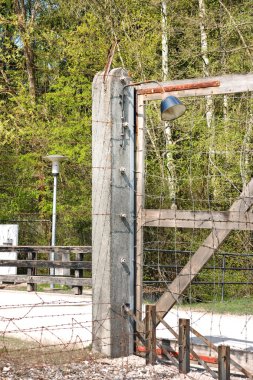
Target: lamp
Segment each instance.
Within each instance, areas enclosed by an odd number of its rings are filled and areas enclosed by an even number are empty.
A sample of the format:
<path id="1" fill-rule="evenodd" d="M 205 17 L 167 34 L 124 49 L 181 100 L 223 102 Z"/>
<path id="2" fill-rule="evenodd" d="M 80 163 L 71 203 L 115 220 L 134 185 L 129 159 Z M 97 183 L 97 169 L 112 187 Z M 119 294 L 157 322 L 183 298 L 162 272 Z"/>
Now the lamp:
<path id="1" fill-rule="evenodd" d="M 185 106 L 179 99 L 174 96 L 171 95 L 162 100 L 161 105 L 161 119 L 165 121 L 170 121 L 178 118 L 183 115 L 186 110 Z"/>
<path id="2" fill-rule="evenodd" d="M 52 172 L 54 180 L 53 193 L 53 201 L 52 222 L 52 229 L 51 246 L 54 247 L 56 242 L 56 212 L 57 192 L 57 178 L 59 174 L 60 168 L 60 162 L 66 158 L 65 156 L 59 155 L 49 155 L 44 157 L 45 160 L 51 161 L 52 165 Z M 55 275 L 55 270 L 54 268 L 50 268 L 50 275 L 53 276 Z M 55 255 L 53 251 L 50 255 L 50 258 L 53 262 L 55 259 Z M 54 284 L 50 284 L 50 288 L 54 290 Z"/>

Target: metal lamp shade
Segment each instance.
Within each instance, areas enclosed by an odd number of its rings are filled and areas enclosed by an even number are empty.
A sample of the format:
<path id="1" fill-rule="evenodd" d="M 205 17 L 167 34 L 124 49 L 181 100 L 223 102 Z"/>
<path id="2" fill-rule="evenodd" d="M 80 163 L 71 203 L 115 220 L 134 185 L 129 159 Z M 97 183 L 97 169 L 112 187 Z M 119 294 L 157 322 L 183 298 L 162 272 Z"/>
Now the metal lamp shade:
<path id="1" fill-rule="evenodd" d="M 169 96 L 162 100 L 161 105 L 161 119 L 165 121 L 170 121 L 176 119 L 182 115 L 183 115 L 186 109 L 185 105 L 177 98 L 174 96 Z"/>
<path id="2" fill-rule="evenodd" d="M 65 159 L 66 159 L 66 157 L 61 155 L 49 155 L 45 157 L 44 158 L 52 162 L 52 173 L 57 175 L 58 173 L 59 175 L 60 163 L 61 161 Z"/>

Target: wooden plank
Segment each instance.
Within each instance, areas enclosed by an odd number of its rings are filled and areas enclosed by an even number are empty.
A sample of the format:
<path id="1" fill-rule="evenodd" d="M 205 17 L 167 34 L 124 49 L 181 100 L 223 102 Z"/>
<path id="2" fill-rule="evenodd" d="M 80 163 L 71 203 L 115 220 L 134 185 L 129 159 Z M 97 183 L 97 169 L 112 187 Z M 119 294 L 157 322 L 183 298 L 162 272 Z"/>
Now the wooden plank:
<path id="1" fill-rule="evenodd" d="M 88 269 L 91 270 L 92 265 L 91 261 L 83 261 L 79 262 L 75 261 L 64 262 L 60 261 L 56 261 L 34 260 L 0 260 L 0 266 L 4 267 L 8 266 L 12 267 L 29 268 L 66 268 L 78 270 L 84 269 Z"/>
<path id="2" fill-rule="evenodd" d="M 52 252 L 52 247 L 50 246 L 0 246 L 0 252 L 3 251 L 7 252 L 15 250 L 16 251 L 20 253 L 24 253 L 24 254 L 29 252 L 46 253 L 50 254 Z M 92 251 L 92 247 L 90 246 L 55 246 L 54 245 L 53 250 L 56 253 L 64 253 L 68 252 L 73 253 L 91 253 Z"/>
<path id="3" fill-rule="evenodd" d="M 92 283 L 91 278 L 75 278 L 71 277 L 49 276 L 39 276 L 17 275 L 0 275 L 0 281 L 6 282 L 17 283 L 28 283 L 43 284 L 48 283 L 73 286 L 91 286 Z"/>
<path id="4" fill-rule="evenodd" d="M 229 230 L 213 230 L 212 231 L 195 253 L 179 274 L 169 286 L 167 290 L 156 303 L 157 309 L 157 313 L 161 319 L 164 317 L 178 300 L 191 282 L 228 236 L 231 231 Z M 239 199 L 236 200 L 230 208 L 229 211 L 245 213 L 253 204 L 253 178 L 242 192 Z M 157 325 L 159 322 L 159 317 L 157 320 Z"/>
<path id="5" fill-rule="evenodd" d="M 190 320 L 188 319 L 179 319 L 179 337 L 178 341 L 179 349 L 179 373 L 186 374 L 190 372 Z"/>
<path id="6" fill-rule="evenodd" d="M 144 100 L 160 100 L 166 96 L 173 95 L 178 97 L 201 96 L 213 95 L 230 94 L 246 92 L 253 91 L 253 73 L 242 75 L 244 74 L 236 74 L 213 77 L 205 78 L 186 79 L 182 80 L 177 80 L 166 82 L 161 83 L 161 86 L 176 86 L 179 88 L 189 84 L 193 85 L 197 83 L 211 81 L 216 81 L 220 82 L 220 87 L 212 87 L 191 89 L 187 89 L 168 91 L 164 93 L 153 93 L 145 95 L 137 95 L 140 96 L 144 96 Z M 143 84 L 137 88 L 138 90 L 142 90 L 153 88 L 159 88 L 159 85 L 155 83 L 153 84 L 147 83 L 149 84 Z"/>
<path id="7" fill-rule="evenodd" d="M 156 94 L 175 91 L 180 91 L 187 90 L 204 88 L 215 87 L 219 87 L 220 85 L 220 81 L 216 80 L 210 81 L 211 80 L 205 81 L 204 81 L 188 83 L 165 85 L 161 84 L 161 86 L 155 87 L 146 88 L 137 90 L 137 95 L 143 95 Z"/>
<path id="8" fill-rule="evenodd" d="M 190 228 L 195 229 L 213 229 L 246 230 L 250 231 L 253 230 L 253 214 L 249 212 L 242 213 L 241 211 L 237 212 L 231 211 L 197 211 L 177 210 L 161 209 L 157 210 L 153 209 L 145 209 L 143 212 L 142 225 L 148 227 Z"/>
<path id="9" fill-rule="evenodd" d="M 143 100 L 143 96 L 138 96 L 137 103 L 137 116 L 136 139 L 136 259 L 135 263 L 136 269 L 136 316 L 138 320 L 142 321 L 143 287 L 143 239 L 142 216 L 144 205 L 144 166 L 145 150 L 144 141 L 145 109 Z"/>

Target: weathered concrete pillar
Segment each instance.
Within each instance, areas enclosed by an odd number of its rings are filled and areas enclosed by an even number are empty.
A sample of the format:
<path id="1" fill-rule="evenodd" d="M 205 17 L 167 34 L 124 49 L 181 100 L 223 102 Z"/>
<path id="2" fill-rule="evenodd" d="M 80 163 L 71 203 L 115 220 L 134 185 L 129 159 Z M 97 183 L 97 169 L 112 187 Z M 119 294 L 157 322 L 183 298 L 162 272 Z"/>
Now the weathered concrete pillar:
<path id="1" fill-rule="evenodd" d="M 133 309 L 134 265 L 133 261 L 134 241 L 133 219 L 134 215 L 134 103 L 133 88 L 126 85 L 131 81 L 124 69 L 113 69 L 105 79 L 103 73 L 98 73 L 93 80 L 92 135 L 92 254 L 93 320 L 92 325 L 93 333 L 93 349 L 111 357 L 125 356 L 132 353 L 133 345 L 133 338 L 130 323 L 122 311 L 122 305 L 127 304 Z"/>

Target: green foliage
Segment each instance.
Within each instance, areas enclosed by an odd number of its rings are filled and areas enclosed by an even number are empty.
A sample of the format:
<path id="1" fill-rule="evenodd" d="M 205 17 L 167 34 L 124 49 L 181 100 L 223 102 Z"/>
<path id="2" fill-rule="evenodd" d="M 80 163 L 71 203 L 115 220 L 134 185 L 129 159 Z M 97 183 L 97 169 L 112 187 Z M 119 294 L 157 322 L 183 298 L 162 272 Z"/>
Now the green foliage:
<path id="1" fill-rule="evenodd" d="M 42 157 L 54 153 L 67 155 L 67 160 L 63 162 L 58 187 L 58 201 L 57 244 L 91 244 L 91 115 L 92 99 L 91 88 L 94 75 L 105 67 L 108 51 L 112 42 L 117 38 L 118 42 L 112 66 L 126 68 L 134 81 L 154 79 L 162 80 L 162 48 L 161 1 L 114 0 L 98 1 L 77 0 L 33 1 L 25 2 L 25 14 L 22 20 L 13 2 L 0 0 L 0 159 L 1 169 L 0 188 L 0 219 L 3 223 L 20 221 L 20 244 L 50 244 L 52 201 L 52 179 L 50 166 Z M 206 99 L 186 98 L 187 113 L 172 125 L 172 143 L 166 146 L 164 128 L 158 116 L 158 105 L 154 101 L 147 106 L 146 208 L 170 208 L 172 203 L 169 183 L 170 159 L 175 164 L 174 171 L 177 207 L 181 209 L 204 210 L 227 210 L 252 175 L 252 99 L 249 94 L 228 97 L 228 118 L 224 114 L 224 97 L 214 97 L 214 124 L 210 130 L 205 121 Z M 205 24 L 208 42 L 209 71 L 211 75 L 230 73 L 245 73 L 252 70 L 252 39 L 251 0 L 217 2 L 213 0 L 206 0 L 206 13 Z M 203 77 L 203 61 L 201 53 L 200 22 L 198 2 L 182 0 L 174 2 L 167 2 L 168 14 L 167 32 L 169 45 L 169 79 Z M 151 229 L 145 229 L 145 241 L 157 244 L 158 249 L 167 248 L 194 251 L 206 235 L 206 231 Z M 250 251 L 252 243 L 249 233 L 232 235 L 223 248 L 229 250 Z M 187 260 L 176 253 L 173 258 L 159 256 L 160 263 L 167 264 L 183 265 Z M 158 278 L 162 273 L 172 279 L 174 274 L 162 270 L 158 273 L 146 268 L 145 279 Z M 147 256 L 151 264 L 157 263 L 157 253 Z M 202 273 L 202 280 L 209 276 L 206 271 Z M 203 296 L 208 296 L 208 290 L 203 290 Z M 193 298 L 198 293 L 191 289 Z M 31 85 L 36 87 L 33 96 Z"/>

